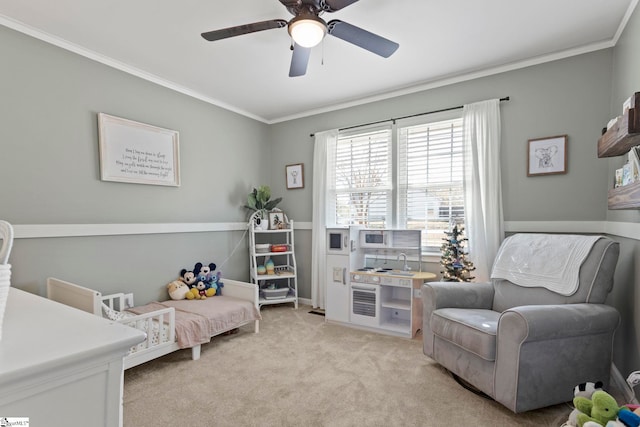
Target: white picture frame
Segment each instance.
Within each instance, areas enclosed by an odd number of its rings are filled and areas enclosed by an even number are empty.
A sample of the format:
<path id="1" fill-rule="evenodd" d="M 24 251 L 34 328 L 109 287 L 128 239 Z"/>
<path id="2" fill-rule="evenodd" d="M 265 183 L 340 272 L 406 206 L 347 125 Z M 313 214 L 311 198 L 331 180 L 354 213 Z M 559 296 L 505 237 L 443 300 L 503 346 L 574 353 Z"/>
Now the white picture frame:
<path id="1" fill-rule="evenodd" d="M 304 188 L 304 174 L 303 163 L 296 164 L 290 164 L 285 167 L 287 189 L 297 189 Z"/>
<path id="2" fill-rule="evenodd" d="M 269 219 L 269 229 L 274 230 L 281 229 L 286 227 L 287 219 L 286 215 L 282 211 L 278 210 L 270 211 L 268 215 Z"/>
<path id="3" fill-rule="evenodd" d="M 162 128 L 98 112 L 98 130 L 100 165 L 100 180 L 129 183 L 180 187 L 179 135 L 177 131 Z"/>
<path id="4" fill-rule="evenodd" d="M 528 140 L 527 165 L 527 176 L 549 175 L 556 174 L 567 174 L 567 135 L 555 136 Z"/>

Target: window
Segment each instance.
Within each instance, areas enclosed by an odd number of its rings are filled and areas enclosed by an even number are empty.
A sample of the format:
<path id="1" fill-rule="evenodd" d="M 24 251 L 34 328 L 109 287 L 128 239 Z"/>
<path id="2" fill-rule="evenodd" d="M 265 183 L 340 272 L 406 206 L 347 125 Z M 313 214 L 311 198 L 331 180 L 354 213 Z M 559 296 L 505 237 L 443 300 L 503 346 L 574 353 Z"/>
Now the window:
<path id="1" fill-rule="evenodd" d="M 424 250 L 438 251 L 452 221 L 464 226 L 462 134 L 462 119 L 458 117 L 425 122 L 424 116 L 421 123 L 392 124 L 340 133 L 335 149 L 329 150 L 329 217 L 326 224 L 338 226 L 357 224 L 372 228 L 421 229 Z"/>
<path id="2" fill-rule="evenodd" d="M 462 119 L 456 119 L 398 128 L 398 136 L 398 226 L 402 228 L 422 230 L 423 247 L 441 247 L 444 231 L 449 231 L 451 221 L 464 222 L 463 192 Z"/>
<path id="3" fill-rule="evenodd" d="M 362 225 L 368 228 L 381 228 L 390 227 L 392 200 L 392 149 L 391 127 L 383 127 L 361 131 L 354 134 L 345 133 L 339 135 L 335 151 L 329 150 L 331 157 L 328 162 L 329 166 L 329 205 L 333 218 L 328 218 L 327 223 L 335 226 Z"/>

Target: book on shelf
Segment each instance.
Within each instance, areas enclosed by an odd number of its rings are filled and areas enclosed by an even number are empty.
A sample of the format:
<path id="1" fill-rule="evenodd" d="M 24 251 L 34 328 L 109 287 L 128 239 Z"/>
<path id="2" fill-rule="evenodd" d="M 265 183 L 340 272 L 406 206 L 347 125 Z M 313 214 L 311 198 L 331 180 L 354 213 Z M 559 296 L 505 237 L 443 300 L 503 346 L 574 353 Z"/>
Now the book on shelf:
<path id="1" fill-rule="evenodd" d="M 620 169 L 616 169 L 615 173 L 615 177 L 614 188 L 617 188 L 622 186 L 623 168 L 618 168 Z"/>
<path id="2" fill-rule="evenodd" d="M 623 166 L 622 171 L 622 186 L 626 186 L 632 182 L 631 167 L 630 163 L 627 163 Z"/>
<path id="3" fill-rule="evenodd" d="M 640 180 L 640 154 L 639 147 L 635 147 L 631 148 L 628 154 L 628 163 L 630 164 L 631 172 L 630 170 L 631 176 L 631 182 L 636 182 Z"/>

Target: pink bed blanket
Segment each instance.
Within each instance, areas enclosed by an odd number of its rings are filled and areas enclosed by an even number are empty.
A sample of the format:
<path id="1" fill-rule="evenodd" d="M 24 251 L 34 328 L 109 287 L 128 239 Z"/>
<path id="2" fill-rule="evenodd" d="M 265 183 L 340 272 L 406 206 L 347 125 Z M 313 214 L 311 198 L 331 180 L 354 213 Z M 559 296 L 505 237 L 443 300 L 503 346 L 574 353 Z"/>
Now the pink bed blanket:
<path id="1" fill-rule="evenodd" d="M 136 314 L 142 314 L 169 307 L 174 307 L 175 311 L 176 336 L 179 348 L 188 348 L 210 342 L 211 337 L 235 328 L 251 321 L 262 319 L 260 313 L 251 302 L 232 297 L 222 296 L 216 296 L 201 300 L 172 300 L 161 302 L 152 302 L 143 306 L 134 307 L 127 310 Z"/>

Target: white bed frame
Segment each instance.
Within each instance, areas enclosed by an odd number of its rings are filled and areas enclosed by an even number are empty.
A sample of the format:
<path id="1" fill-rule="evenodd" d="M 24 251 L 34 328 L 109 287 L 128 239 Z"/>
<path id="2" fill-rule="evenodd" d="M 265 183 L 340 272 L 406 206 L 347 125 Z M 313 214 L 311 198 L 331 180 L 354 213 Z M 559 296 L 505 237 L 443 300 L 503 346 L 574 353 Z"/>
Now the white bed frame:
<path id="1" fill-rule="evenodd" d="M 144 330 L 143 325 L 147 325 L 147 330 L 151 330 L 154 322 L 160 325 L 167 323 L 169 333 L 165 334 L 161 328 L 157 343 L 153 344 L 149 335 L 136 351 L 129 354 L 124 358 L 124 370 L 180 349 L 176 341 L 175 332 L 175 311 L 173 307 L 162 309 L 116 321 L 138 329 Z M 102 317 L 102 303 L 117 311 L 121 311 L 127 308 L 133 307 L 133 294 L 120 293 L 103 296 L 100 292 L 55 278 L 47 278 L 47 298 Z M 258 287 L 254 284 L 227 279 L 224 279 L 224 295 L 250 301 L 259 311 Z M 192 346 L 192 360 L 199 360 L 201 351 L 201 345 Z M 241 323 L 218 333 L 220 334 L 244 325 L 252 321 Z M 259 320 L 254 320 L 254 332 L 259 333 Z"/>

